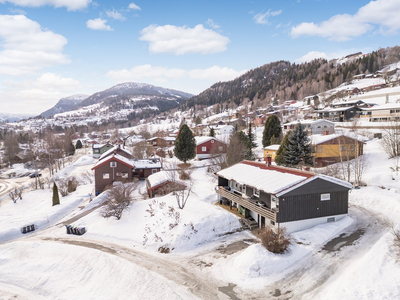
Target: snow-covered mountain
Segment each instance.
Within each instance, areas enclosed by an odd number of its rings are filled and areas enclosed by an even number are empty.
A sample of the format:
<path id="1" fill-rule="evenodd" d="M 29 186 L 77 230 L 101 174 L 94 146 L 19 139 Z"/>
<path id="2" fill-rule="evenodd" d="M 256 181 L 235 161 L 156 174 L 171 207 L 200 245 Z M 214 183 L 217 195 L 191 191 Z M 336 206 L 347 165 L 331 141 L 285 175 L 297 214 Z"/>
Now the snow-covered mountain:
<path id="1" fill-rule="evenodd" d="M 33 115 L 22 115 L 14 114 L 0 113 L 0 123 L 3 122 L 7 121 L 10 122 L 15 122 L 19 121 L 23 119 L 28 119 L 29 117 L 33 117 Z"/>
<path id="2" fill-rule="evenodd" d="M 76 94 L 71 96 L 60 99 L 54 107 L 40 114 L 42 115 L 40 116 L 47 117 L 60 113 L 67 111 L 73 110 L 75 108 L 83 101 L 89 97 L 89 95 L 80 94 Z"/>
<path id="3" fill-rule="evenodd" d="M 47 117 L 56 114 L 70 111 L 95 104 L 100 104 L 109 108 L 120 109 L 124 107 L 133 109 L 137 108 L 152 107 L 162 111 L 176 107 L 183 101 L 193 96 L 192 94 L 166 88 L 159 87 L 143 83 L 128 82 L 116 85 L 110 88 L 100 92 L 97 92 L 90 96 L 82 95 L 77 95 L 61 99 L 54 107 L 42 113 L 41 116 Z"/>

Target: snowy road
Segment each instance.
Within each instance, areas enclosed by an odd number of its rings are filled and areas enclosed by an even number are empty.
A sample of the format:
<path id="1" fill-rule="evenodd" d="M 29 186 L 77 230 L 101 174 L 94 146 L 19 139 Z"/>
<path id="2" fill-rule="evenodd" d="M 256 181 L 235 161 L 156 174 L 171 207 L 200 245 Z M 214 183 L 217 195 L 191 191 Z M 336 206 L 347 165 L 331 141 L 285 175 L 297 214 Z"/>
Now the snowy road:
<path id="1" fill-rule="evenodd" d="M 237 294 L 242 299 L 263 299 L 267 294 L 273 299 L 324 299 L 320 294 L 322 290 L 337 278 L 359 258 L 367 253 L 368 251 L 388 230 L 385 224 L 387 220 L 375 213 L 360 207 L 352 206 L 349 209 L 349 214 L 356 221 L 345 231 L 346 235 L 341 239 L 335 239 L 336 245 L 331 244 L 327 250 L 321 250 L 311 254 L 299 264 L 296 270 L 281 280 L 256 293 L 237 290 Z M 345 244 L 352 244 L 346 248 Z M 361 236 L 358 233 L 363 232 Z"/>

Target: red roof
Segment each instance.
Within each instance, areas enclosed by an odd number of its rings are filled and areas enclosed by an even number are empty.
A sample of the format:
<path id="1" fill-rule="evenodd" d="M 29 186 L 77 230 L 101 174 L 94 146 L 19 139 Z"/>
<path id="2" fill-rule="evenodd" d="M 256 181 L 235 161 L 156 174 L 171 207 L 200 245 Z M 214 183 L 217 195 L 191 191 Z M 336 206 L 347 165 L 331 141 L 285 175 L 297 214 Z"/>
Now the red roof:
<path id="1" fill-rule="evenodd" d="M 295 175 L 302 176 L 306 177 L 307 179 L 317 175 L 314 173 L 301 170 L 290 168 L 278 166 L 274 166 L 270 165 L 269 167 L 266 163 L 245 160 L 241 162 L 241 163 L 267 170 L 272 170 L 277 171 L 283 173 L 287 173 Z"/>

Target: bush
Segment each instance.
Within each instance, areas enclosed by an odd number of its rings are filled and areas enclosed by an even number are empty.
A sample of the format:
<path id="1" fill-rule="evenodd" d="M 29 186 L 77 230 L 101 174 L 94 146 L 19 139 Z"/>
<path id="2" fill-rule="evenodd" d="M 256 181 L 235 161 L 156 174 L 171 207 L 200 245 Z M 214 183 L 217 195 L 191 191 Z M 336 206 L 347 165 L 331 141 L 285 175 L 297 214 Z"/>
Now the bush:
<path id="1" fill-rule="evenodd" d="M 258 236 L 261 240 L 262 244 L 268 251 L 279 254 L 285 253 L 288 249 L 289 246 L 292 242 L 292 237 L 287 231 L 285 227 L 281 227 L 277 229 L 269 228 L 259 229 L 257 233 Z"/>
<path id="2" fill-rule="evenodd" d="M 187 180 L 191 178 L 190 173 L 188 172 L 186 172 L 182 170 L 182 171 L 179 172 L 179 179 L 182 180 Z"/>
<path id="3" fill-rule="evenodd" d="M 124 211 L 129 210 L 129 206 L 131 201 L 133 200 L 131 195 L 135 188 L 133 184 L 129 183 L 130 184 L 123 184 L 121 183 L 116 186 L 112 188 L 107 191 L 106 199 L 102 202 L 103 206 L 101 214 L 104 218 L 114 217 L 118 220 L 121 218 Z"/>
<path id="4" fill-rule="evenodd" d="M 166 156 L 166 154 L 164 150 L 160 149 L 158 150 L 157 150 L 155 154 L 160 157 L 165 158 Z"/>

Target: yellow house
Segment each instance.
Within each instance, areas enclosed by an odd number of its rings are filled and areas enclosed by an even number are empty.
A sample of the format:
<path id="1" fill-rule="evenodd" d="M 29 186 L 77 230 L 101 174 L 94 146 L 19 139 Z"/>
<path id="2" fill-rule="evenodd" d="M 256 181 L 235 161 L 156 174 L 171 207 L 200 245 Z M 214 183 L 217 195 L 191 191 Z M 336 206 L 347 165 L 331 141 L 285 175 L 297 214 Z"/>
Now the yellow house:
<path id="1" fill-rule="evenodd" d="M 319 134 L 310 136 L 311 142 L 314 148 L 315 166 L 320 167 L 326 166 L 343 160 L 344 161 L 363 155 L 363 148 L 364 142 L 355 138 L 349 136 L 343 135 L 332 134 L 328 135 L 323 135 Z"/>
<path id="2" fill-rule="evenodd" d="M 264 160 L 267 157 L 271 157 L 273 162 L 275 159 L 276 153 L 280 146 L 279 144 L 274 144 L 276 145 L 271 145 L 264 148 Z"/>

